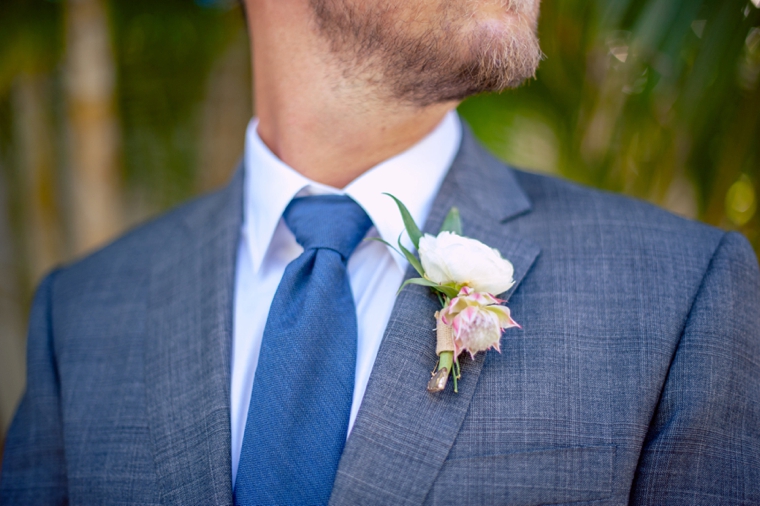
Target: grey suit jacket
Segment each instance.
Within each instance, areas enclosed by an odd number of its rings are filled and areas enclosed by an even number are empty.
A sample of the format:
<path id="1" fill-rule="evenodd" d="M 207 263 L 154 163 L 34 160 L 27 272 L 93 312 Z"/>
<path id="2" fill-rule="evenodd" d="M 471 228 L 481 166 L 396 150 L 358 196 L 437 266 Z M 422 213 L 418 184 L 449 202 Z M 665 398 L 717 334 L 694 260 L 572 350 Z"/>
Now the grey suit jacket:
<path id="1" fill-rule="evenodd" d="M 335 505 L 508 504 L 760 504 L 760 279 L 756 257 L 744 237 L 672 216 L 649 205 L 547 177 L 512 170 L 492 158 L 466 133 L 459 153 L 435 201 L 425 230 L 437 231 L 451 205 L 460 207 L 466 234 L 499 249 L 515 265 L 516 286 L 505 296 L 522 328 L 504 332 L 501 354 L 494 351 L 463 361 L 459 393 L 428 394 L 424 388 L 435 360 L 434 319 L 437 301 L 425 288 L 412 286 L 401 292 L 387 327 L 356 423 L 345 447 L 330 502 Z M 230 452 L 230 358 L 234 264 L 242 214 L 242 170 L 228 187 L 180 208 L 136 230 L 88 258 L 51 274 L 38 288 L 28 336 L 28 387 L 7 438 L 0 490 L 2 504 L 229 504 L 232 498 Z"/>

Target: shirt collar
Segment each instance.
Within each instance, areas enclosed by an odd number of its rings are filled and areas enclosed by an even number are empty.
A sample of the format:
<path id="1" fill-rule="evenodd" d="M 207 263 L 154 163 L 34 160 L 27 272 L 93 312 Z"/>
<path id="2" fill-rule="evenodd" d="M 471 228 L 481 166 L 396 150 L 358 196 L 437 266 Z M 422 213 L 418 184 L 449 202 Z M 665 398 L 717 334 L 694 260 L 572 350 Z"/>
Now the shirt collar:
<path id="1" fill-rule="evenodd" d="M 459 148 L 462 136 L 462 127 L 456 112 L 452 111 L 446 115 L 439 125 L 428 135 L 410 148 L 370 169 L 341 190 L 318 183 L 302 175 L 284 163 L 264 144 L 257 132 L 258 120 L 254 117 L 247 127 L 245 153 L 245 175 L 243 232 L 247 240 L 254 273 L 259 271 L 279 221 L 286 207 L 295 196 L 315 194 L 346 194 L 357 202 L 367 213 L 381 238 L 394 246 L 405 227 L 394 201 L 383 193 L 392 194 L 405 204 L 413 218 L 420 226 L 424 224 L 439 188 Z M 392 253 L 397 265 L 402 271 L 406 269 L 407 261 L 399 255 Z"/>

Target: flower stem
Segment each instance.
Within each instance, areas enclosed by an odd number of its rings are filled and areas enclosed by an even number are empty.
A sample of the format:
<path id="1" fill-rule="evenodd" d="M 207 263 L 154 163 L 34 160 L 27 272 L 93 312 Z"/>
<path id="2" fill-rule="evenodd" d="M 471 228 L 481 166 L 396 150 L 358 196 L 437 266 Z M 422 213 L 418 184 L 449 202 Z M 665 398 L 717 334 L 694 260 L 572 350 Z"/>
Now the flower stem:
<path id="1" fill-rule="evenodd" d="M 450 374 L 451 374 L 454 361 L 453 358 L 453 352 L 449 351 L 440 352 L 438 363 L 431 379 L 428 384 L 427 389 L 430 393 L 436 393 L 444 390 Z M 456 391 L 456 385 L 455 387 L 455 393 Z"/>
<path id="2" fill-rule="evenodd" d="M 458 356 L 454 361 L 454 365 L 452 368 L 452 375 L 454 386 L 454 392 L 458 394 L 458 380 L 461 376 L 460 371 L 458 359 Z"/>
<path id="3" fill-rule="evenodd" d="M 454 361 L 453 358 L 453 352 L 449 351 L 444 351 L 439 355 L 439 359 L 438 370 L 445 368 L 450 371 L 452 371 L 452 366 Z"/>

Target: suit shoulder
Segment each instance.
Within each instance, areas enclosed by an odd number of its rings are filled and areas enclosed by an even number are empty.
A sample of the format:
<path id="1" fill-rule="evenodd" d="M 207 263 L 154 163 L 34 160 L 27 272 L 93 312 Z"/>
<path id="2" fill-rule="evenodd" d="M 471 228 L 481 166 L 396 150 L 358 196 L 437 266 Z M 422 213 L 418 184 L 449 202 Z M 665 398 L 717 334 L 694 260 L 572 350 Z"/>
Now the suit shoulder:
<path id="1" fill-rule="evenodd" d="M 728 232 L 721 244 L 722 248 L 727 252 L 726 254 L 735 262 L 744 266 L 755 273 L 760 270 L 760 266 L 758 262 L 758 258 L 748 239 L 743 235 L 737 232 Z"/>
<path id="2" fill-rule="evenodd" d="M 224 197 L 225 188 L 196 198 L 147 221 L 120 236 L 107 245 L 68 265 L 62 267 L 56 272 L 55 281 L 57 299 L 61 297 L 60 288 L 67 295 L 76 296 L 91 292 L 98 287 L 114 287 L 114 284 L 128 284 L 134 286 L 147 279 L 151 266 L 158 262 L 166 261 L 171 256 L 187 247 L 193 239 L 191 233 L 193 224 L 203 220 L 212 214 L 214 209 Z"/>
<path id="3" fill-rule="evenodd" d="M 566 180 L 550 176 L 515 170 L 516 177 L 532 201 L 534 213 L 548 219 L 562 222 L 567 225 L 584 224 L 614 231 L 619 235 L 634 235 L 643 243 L 670 244 L 680 248 L 700 250 L 702 254 L 707 253 L 711 256 L 717 249 L 727 232 L 715 227 L 679 216 L 642 200 L 585 186 Z"/>

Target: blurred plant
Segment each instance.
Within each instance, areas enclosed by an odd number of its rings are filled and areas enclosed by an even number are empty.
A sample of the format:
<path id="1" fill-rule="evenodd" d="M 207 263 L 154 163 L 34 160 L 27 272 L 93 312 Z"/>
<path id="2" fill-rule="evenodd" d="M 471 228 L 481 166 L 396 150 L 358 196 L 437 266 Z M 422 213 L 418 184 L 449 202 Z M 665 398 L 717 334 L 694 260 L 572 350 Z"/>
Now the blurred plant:
<path id="1" fill-rule="evenodd" d="M 130 187 L 143 195 L 147 201 L 165 207 L 190 197 L 196 190 L 195 182 L 198 165 L 200 124 L 203 102 L 206 97 L 209 72 L 226 47 L 245 30 L 243 17 L 234 3 L 218 0 L 196 0 L 195 4 L 186 0 L 112 0 L 113 35 L 115 40 L 121 121 L 124 132 L 124 177 Z M 243 108 L 248 106 L 245 95 L 237 98 Z"/>
<path id="2" fill-rule="evenodd" d="M 33 73 L 48 72 L 56 66 L 61 56 L 63 27 L 62 20 L 62 11 L 59 6 L 52 2 L 43 0 L 7 1 L 0 2 L 0 97 L 6 96 L 16 76 L 22 72 Z"/>
<path id="3" fill-rule="evenodd" d="M 58 158 L 54 132 L 63 112 L 55 105 L 62 102 L 61 80 L 56 78 L 55 71 L 62 56 L 63 19 L 61 6 L 41 0 L 24 1 L 0 2 L 0 182 L 4 207 L 0 213 L 0 219 L 7 215 L 6 223 L 1 228 L 7 236 L 1 238 L 16 264 L 0 266 L 0 278 L 4 279 L 2 289 L 21 293 L 21 297 L 28 298 L 31 282 L 41 273 L 41 265 L 48 265 L 60 255 L 61 239 L 61 224 L 58 217 L 59 200 L 55 190 Z"/>
<path id="4" fill-rule="evenodd" d="M 61 56 L 62 20 L 60 7 L 47 2 L 30 0 L 22 2 L 0 1 L 0 437 L 10 420 L 10 416 L 24 385 L 24 340 L 25 316 L 32 285 L 41 272 L 41 267 L 59 259 L 62 236 L 61 225 L 57 218 L 58 202 L 55 188 L 56 160 L 53 130 L 61 112 L 53 106 L 60 93 L 59 82 L 52 76 Z"/>
<path id="5" fill-rule="evenodd" d="M 514 92 L 476 97 L 465 102 L 459 110 L 470 122 L 476 134 L 500 156 L 515 165 L 562 174 L 580 182 L 645 198 L 677 212 L 727 228 L 740 229 L 760 250 L 760 224 L 756 201 L 760 184 L 760 94 L 758 90 L 760 71 L 760 1 L 734 0 L 558 0 L 543 3 L 539 30 L 546 57 L 535 81 Z"/>
<path id="6" fill-rule="evenodd" d="M 54 263 L 102 243 L 125 226 L 187 198 L 197 191 L 197 169 L 204 145 L 198 138 L 209 113 L 204 108 L 214 83 L 211 74 L 232 42 L 239 46 L 246 27 L 238 5 L 230 0 L 161 0 L 5 0 L 0 3 L 0 182 L 10 190 L 4 202 L 13 233 L 22 285 L 29 286 Z M 244 90 L 226 101 L 236 100 L 238 110 L 250 108 L 249 88 Z M 248 55 L 237 55 L 237 60 L 248 62 Z"/>
<path id="7" fill-rule="evenodd" d="M 199 162 L 229 173 L 241 149 L 245 123 L 250 115 L 250 83 L 244 21 L 237 3 L 226 0 L 19 0 L 1 0 L 0 5 L 0 441 L 23 385 L 23 337 L 32 290 L 45 272 L 123 232 L 124 228 L 217 183 L 220 177 L 199 176 Z"/>

